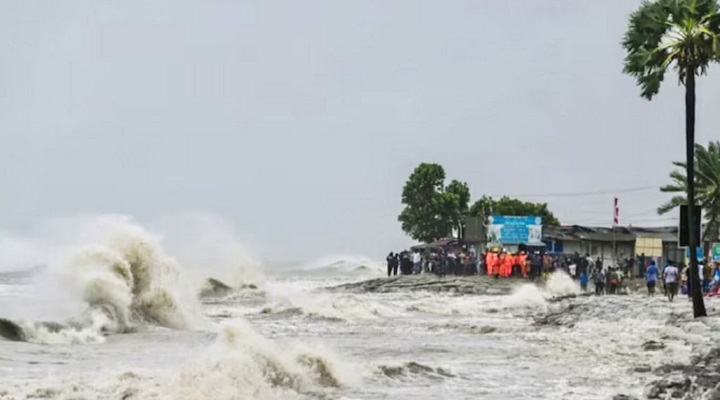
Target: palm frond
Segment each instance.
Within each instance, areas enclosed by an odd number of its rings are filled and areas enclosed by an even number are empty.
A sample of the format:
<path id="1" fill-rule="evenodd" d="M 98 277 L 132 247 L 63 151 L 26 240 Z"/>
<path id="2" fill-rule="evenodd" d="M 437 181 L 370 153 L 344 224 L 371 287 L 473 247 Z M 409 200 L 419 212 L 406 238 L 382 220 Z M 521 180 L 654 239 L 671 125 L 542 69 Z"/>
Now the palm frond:
<path id="1" fill-rule="evenodd" d="M 637 10 L 630 15 L 628 29 L 621 43 L 626 51 L 623 71 L 636 79 L 642 97 L 651 99 L 658 93 L 668 68 L 674 68 L 677 72 L 679 81 L 684 84 L 686 73 L 704 74 L 709 63 L 720 58 L 720 15 L 717 0 L 656 0 L 644 1 Z"/>
<path id="2" fill-rule="evenodd" d="M 683 196 L 674 196 L 671 200 L 657 208 L 657 212 L 659 215 L 663 215 L 676 208 L 681 205 L 686 204 L 686 198 Z"/>

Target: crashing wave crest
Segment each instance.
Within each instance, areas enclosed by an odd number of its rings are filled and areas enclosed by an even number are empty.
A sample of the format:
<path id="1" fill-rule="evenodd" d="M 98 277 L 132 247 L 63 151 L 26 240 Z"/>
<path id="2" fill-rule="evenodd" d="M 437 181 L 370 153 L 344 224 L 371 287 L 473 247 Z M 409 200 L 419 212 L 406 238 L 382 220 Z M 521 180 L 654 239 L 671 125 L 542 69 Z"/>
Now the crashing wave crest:
<path id="1" fill-rule="evenodd" d="M 40 305 L 45 310 L 53 308 L 59 299 L 42 297 L 48 288 L 61 292 L 61 300 L 76 304 L 75 310 L 81 313 L 67 318 L 58 315 L 60 322 L 36 322 L 32 315 L 23 315 L 15 320 L 22 333 L 16 336 L 21 340 L 46 343 L 66 340 L 70 342 L 100 342 L 104 333 L 124 333 L 138 326 L 149 324 L 175 329 L 185 329 L 194 327 L 197 321 L 197 303 L 193 296 L 184 294 L 179 265 L 164 252 L 159 240 L 126 218 L 104 218 L 91 228 L 90 232 L 94 232 L 94 243 L 70 249 L 59 264 L 52 266 L 42 278 L 47 287 L 40 285 L 34 288 Z"/>

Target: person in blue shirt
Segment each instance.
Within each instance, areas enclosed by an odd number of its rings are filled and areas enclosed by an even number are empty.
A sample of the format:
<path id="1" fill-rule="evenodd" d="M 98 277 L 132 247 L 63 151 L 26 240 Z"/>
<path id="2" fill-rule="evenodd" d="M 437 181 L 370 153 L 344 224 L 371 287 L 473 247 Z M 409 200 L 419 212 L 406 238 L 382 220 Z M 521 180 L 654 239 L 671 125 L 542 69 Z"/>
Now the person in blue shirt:
<path id="1" fill-rule="evenodd" d="M 659 271 L 654 260 L 650 262 L 650 266 L 646 269 L 645 273 L 645 277 L 647 285 L 649 295 L 654 295 L 655 291 L 656 283 L 658 276 Z"/>
<path id="2" fill-rule="evenodd" d="M 580 282 L 581 289 L 583 293 L 587 292 L 587 289 L 589 278 L 588 274 L 586 270 L 583 270 L 581 273 L 579 278 Z"/>

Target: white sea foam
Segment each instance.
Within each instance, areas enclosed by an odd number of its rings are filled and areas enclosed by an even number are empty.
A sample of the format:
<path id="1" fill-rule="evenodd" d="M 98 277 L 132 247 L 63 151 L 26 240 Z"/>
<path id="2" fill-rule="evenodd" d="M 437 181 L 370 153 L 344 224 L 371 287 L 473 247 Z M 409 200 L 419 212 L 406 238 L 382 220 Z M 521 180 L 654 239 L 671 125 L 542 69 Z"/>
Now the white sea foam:
<path id="1" fill-rule="evenodd" d="M 364 296 L 355 294 L 343 293 L 314 292 L 309 289 L 293 285 L 269 285 L 267 294 L 272 301 L 265 307 L 264 312 L 281 313 L 287 310 L 299 310 L 302 314 L 312 317 L 317 317 L 334 320 L 354 321 L 366 319 L 374 319 L 401 315 L 403 310 L 378 301 L 371 301 Z"/>
<path id="2" fill-rule="evenodd" d="M 37 398 L 71 398 L 75 399 L 120 398 L 151 400 L 264 400 L 325 397 L 335 398 L 340 390 L 356 386 L 362 382 L 362 370 L 344 360 L 328 348 L 303 344 L 279 344 L 260 335 L 244 320 L 233 320 L 222 323 L 216 341 L 200 355 L 188 360 L 172 371 L 161 373 L 154 371 L 119 372 L 100 381 L 92 381 L 85 378 L 60 379 L 54 378 L 28 383 L 3 382 L 0 386 L 0 398 L 9 391 L 18 396 Z"/>
<path id="3" fill-rule="evenodd" d="M 502 306 L 508 308 L 524 308 L 537 309 L 543 311 L 547 310 L 547 305 L 546 296 L 538 286 L 534 284 L 524 284 L 519 287 L 511 294 L 502 299 Z"/>
<path id="4" fill-rule="evenodd" d="M 579 282 L 575 281 L 567 274 L 563 270 L 559 270 L 552 274 L 550 278 L 546 283 L 544 288 L 546 293 L 551 296 L 561 296 L 576 295 L 580 294 Z"/>
<path id="5" fill-rule="evenodd" d="M 525 308 L 536 309 L 542 311 L 546 311 L 548 307 L 548 300 L 554 297 L 575 295 L 580 294 L 579 283 L 575 281 L 562 271 L 556 271 L 548 280 L 543 287 L 535 284 L 524 284 L 515 289 L 511 295 L 505 297 L 502 302 L 504 307 L 513 308 Z"/>
<path id="6" fill-rule="evenodd" d="M 195 360 L 184 366 L 172 384 L 175 399 L 217 399 L 254 398 L 258 399 L 275 398 L 281 392 L 298 393 L 338 388 L 357 384 L 359 376 L 352 365 L 341 362 L 332 352 L 300 346 L 283 347 L 261 336 L 241 319 L 222 323 L 218 339 L 208 353 L 199 360 Z"/>

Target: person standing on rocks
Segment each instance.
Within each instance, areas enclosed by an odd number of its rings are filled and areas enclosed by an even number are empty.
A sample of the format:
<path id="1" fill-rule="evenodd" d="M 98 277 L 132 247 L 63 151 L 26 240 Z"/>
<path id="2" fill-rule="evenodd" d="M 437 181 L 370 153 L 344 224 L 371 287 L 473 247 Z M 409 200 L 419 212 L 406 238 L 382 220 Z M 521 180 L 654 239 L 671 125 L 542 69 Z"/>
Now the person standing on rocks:
<path id="1" fill-rule="evenodd" d="M 395 271 L 397 270 L 396 261 L 396 260 L 395 256 L 393 252 L 390 252 L 388 256 L 386 257 L 387 265 L 387 273 L 388 277 L 390 277 L 392 273 L 394 264 L 395 266 Z"/>
<path id="2" fill-rule="evenodd" d="M 422 258 L 419 251 L 415 251 L 412 258 L 413 264 L 413 274 L 420 274 L 422 269 Z"/>

